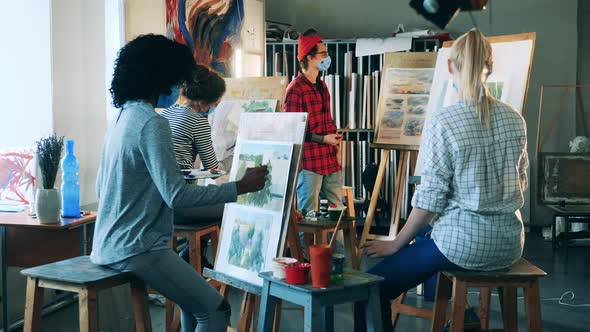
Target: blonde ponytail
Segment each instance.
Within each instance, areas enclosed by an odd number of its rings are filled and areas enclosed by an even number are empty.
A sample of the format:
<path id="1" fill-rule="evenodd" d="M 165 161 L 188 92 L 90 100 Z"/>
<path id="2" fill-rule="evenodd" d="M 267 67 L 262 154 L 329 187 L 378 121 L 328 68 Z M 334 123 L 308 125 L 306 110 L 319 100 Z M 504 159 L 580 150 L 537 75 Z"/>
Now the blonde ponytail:
<path id="1" fill-rule="evenodd" d="M 458 72 L 453 76 L 459 82 L 455 82 L 459 90 L 460 99 L 466 104 L 475 106 L 478 117 L 482 124 L 489 128 L 490 118 L 490 109 L 495 104 L 495 100 L 490 94 L 486 84 L 487 77 L 491 74 L 492 64 L 492 51 L 491 44 L 486 40 L 484 35 L 478 30 L 472 29 L 454 41 L 451 51 L 450 58 Z"/>

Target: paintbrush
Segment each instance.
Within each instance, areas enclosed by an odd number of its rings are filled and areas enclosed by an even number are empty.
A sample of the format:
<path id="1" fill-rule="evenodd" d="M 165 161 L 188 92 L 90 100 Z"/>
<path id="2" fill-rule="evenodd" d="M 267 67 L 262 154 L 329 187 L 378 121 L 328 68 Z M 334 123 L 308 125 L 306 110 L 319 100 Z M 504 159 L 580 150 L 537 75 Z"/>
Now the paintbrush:
<path id="1" fill-rule="evenodd" d="M 338 131 L 336 132 L 340 132 L 340 133 L 344 132 L 348 129 L 349 125 L 348 123 L 344 128 L 336 130 Z"/>
<path id="2" fill-rule="evenodd" d="M 344 209 L 342 209 L 338 220 L 336 225 L 333 231 L 333 234 L 329 244 L 329 247 L 332 248 L 334 240 L 335 240 L 338 229 L 340 225 L 341 221 L 344 211 Z"/>
<path id="3" fill-rule="evenodd" d="M 231 150 L 232 149 L 236 146 L 236 143 L 234 143 L 234 144 L 230 146 L 230 147 L 226 149 L 226 152 Z"/>

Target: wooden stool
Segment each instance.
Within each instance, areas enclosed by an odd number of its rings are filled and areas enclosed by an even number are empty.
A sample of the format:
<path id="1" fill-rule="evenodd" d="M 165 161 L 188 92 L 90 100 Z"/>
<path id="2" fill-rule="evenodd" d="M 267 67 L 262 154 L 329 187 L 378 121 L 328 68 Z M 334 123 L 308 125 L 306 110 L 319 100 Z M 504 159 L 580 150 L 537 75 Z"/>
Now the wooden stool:
<path id="1" fill-rule="evenodd" d="M 346 217 L 342 220 L 340 228 L 343 234 L 346 257 L 350 260 L 352 268 L 356 270 L 360 270 L 360 260 L 358 256 L 358 239 L 356 230 L 355 207 L 354 209 L 353 187 L 342 187 L 343 195 L 346 201 L 347 208 L 345 214 Z M 328 221 L 314 222 L 316 223 L 302 221 L 297 224 L 299 231 L 304 233 L 304 241 L 307 248 L 312 245 L 328 244 L 328 234 L 333 233 L 337 222 Z"/>
<path id="2" fill-rule="evenodd" d="M 178 238 L 185 237 L 188 241 L 189 253 L 189 262 L 200 275 L 203 270 L 201 252 L 201 240 L 210 239 L 213 253 L 212 256 L 215 260 L 220 234 L 220 230 L 221 220 L 215 219 L 207 223 L 179 225 L 174 225 L 174 232 L 172 240 L 172 247 L 176 249 Z M 166 323 L 167 331 L 172 332 L 180 331 L 180 310 L 174 310 L 174 303 L 166 298 L 165 308 L 166 314 Z M 219 285 L 213 281 L 212 286 L 217 287 Z"/>
<path id="3" fill-rule="evenodd" d="M 264 332 L 272 330 L 277 300 L 284 300 L 304 307 L 304 328 L 305 332 L 318 331 L 334 332 L 334 317 L 333 306 L 340 304 L 367 301 L 366 314 L 368 332 L 382 332 L 382 325 L 379 295 L 379 285 L 384 279 L 378 276 L 357 272 L 345 272 L 341 280 L 332 280 L 328 288 L 313 288 L 311 284 L 301 285 L 291 285 L 282 280 L 274 278 L 272 272 L 263 272 L 258 275 L 264 279 L 261 295 L 257 332 Z"/>
<path id="4" fill-rule="evenodd" d="M 418 308 L 404 304 L 406 292 L 402 293 L 392 304 L 392 324 L 395 329 L 400 314 L 432 320 L 435 316 L 432 326 L 432 331 L 441 331 L 445 321 L 450 318 L 446 311 L 449 294 L 449 290 L 453 288 L 453 308 L 457 305 L 463 308 L 453 309 L 452 322 L 458 322 L 456 331 L 461 331 L 468 326 L 463 326 L 466 303 L 466 287 L 480 287 L 479 317 L 482 331 L 487 331 L 489 324 L 489 313 L 491 294 L 491 288 L 498 287 L 502 306 L 503 318 L 507 331 L 516 331 L 516 288 L 521 287 L 525 288 L 525 297 L 527 309 L 527 321 L 532 324 L 528 331 L 540 331 L 540 308 L 538 288 L 538 278 L 546 275 L 546 273 L 524 259 L 520 259 L 519 261 L 506 270 L 484 272 L 478 271 L 446 271 L 439 273 L 435 299 L 434 309 Z M 459 280 L 457 292 L 462 293 L 455 303 L 455 286 Z M 462 317 L 455 317 L 455 313 Z"/>
<path id="5" fill-rule="evenodd" d="M 221 220 L 215 219 L 208 223 L 198 224 L 174 225 L 174 234 L 172 242 L 173 249 L 176 247 L 178 238 L 183 237 L 187 239 L 189 248 L 189 262 L 200 275 L 202 273 L 201 244 L 201 240 L 205 240 L 210 239 L 213 252 L 212 258 L 215 259 L 220 235 L 220 230 Z"/>
<path id="6" fill-rule="evenodd" d="M 452 284 L 452 295 L 451 332 L 463 331 L 464 317 L 466 307 L 468 287 L 480 287 L 480 304 L 479 313 L 482 332 L 488 330 L 489 324 L 489 313 L 491 293 L 491 288 L 499 288 L 499 292 L 504 326 L 504 331 L 517 331 L 517 288 L 524 288 L 525 305 L 527 324 L 527 331 L 532 332 L 542 331 L 542 326 L 538 278 L 546 276 L 545 272 L 524 259 L 520 259 L 519 261 L 506 270 L 484 272 L 472 271 L 446 271 L 439 273 L 437 288 L 435 297 L 434 312 L 432 326 L 432 331 L 443 331 L 450 287 Z"/>
<path id="7" fill-rule="evenodd" d="M 26 302 L 25 307 L 24 332 L 41 331 L 41 318 L 44 292 L 43 288 L 60 290 L 78 293 L 79 297 L 79 311 L 80 331 L 89 332 L 98 330 L 97 313 L 97 291 L 129 283 L 131 286 L 136 324 L 136 331 L 152 331 L 150 315 L 146 288 L 144 284 L 129 273 L 121 272 L 94 264 L 90 262 L 89 256 L 82 256 L 23 270 L 20 272 L 27 277 Z"/>

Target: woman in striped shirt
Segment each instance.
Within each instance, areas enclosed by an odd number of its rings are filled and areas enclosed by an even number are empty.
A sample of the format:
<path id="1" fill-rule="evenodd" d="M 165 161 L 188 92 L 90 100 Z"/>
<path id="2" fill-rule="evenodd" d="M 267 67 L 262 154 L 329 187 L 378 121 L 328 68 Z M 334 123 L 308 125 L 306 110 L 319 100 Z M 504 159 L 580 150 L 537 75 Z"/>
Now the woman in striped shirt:
<path id="1" fill-rule="evenodd" d="M 208 121 L 208 115 L 212 113 L 225 92 L 225 82 L 218 74 L 203 66 L 198 65 L 192 74 L 193 80 L 184 83 L 181 87 L 181 93 L 177 103 L 164 110 L 162 114 L 169 122 L 172 133 L 172 138 L 177 162 L 181 169 L 192 169 L 198 154 L 205 169 L 225 168 L 225 162 L 218 161 L 213 148 L 211 137 L 211 127 Z"/>
<path id="2" fill-rule="evenodd" d="M 205 169 L 221 169 L 228 170 L 231 165 L 231 160 L 219 162 L 213 148 L 211 136 L 211 127 L 208 121 L 208 115 L 211 114 L 225 92 L 225 80 L 205 66 L 197 65 L 192 74 L 192 79 L 184 83 L 180 89 L 180 95 L 176 103 L 163 111 L 161 115 L 169 121 L 176 160 L 181 169 L 192 169 L 198 154 Z M 174 209 L 174 225 L 205 225 L 220 221 L 223 215 L 224 204 L 218 204 L 205 207 Z M 205 251 L 208 243 L 204 240 L 201 246 L 202 266 L 213 268 L 205 256 Z M 179 254 L 188 262 L 188 246 Z"/>

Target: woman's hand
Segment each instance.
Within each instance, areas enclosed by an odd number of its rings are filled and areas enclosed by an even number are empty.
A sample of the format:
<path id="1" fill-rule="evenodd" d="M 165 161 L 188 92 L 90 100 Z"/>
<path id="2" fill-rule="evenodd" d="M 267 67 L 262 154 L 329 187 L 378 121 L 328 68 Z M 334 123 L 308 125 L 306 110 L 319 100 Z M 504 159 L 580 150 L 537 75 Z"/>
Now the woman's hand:
<path id="1" fill-rule="evenodd" d="M 389 256 L 395 254 L 400 249 L 397 244 L 399 244 L 395 240 L 391 241 L 383 241 L 376 240 L 372 241 L 368 241 L 360 248 L 366 250 L 367 257 L 375 258 Z"/>

